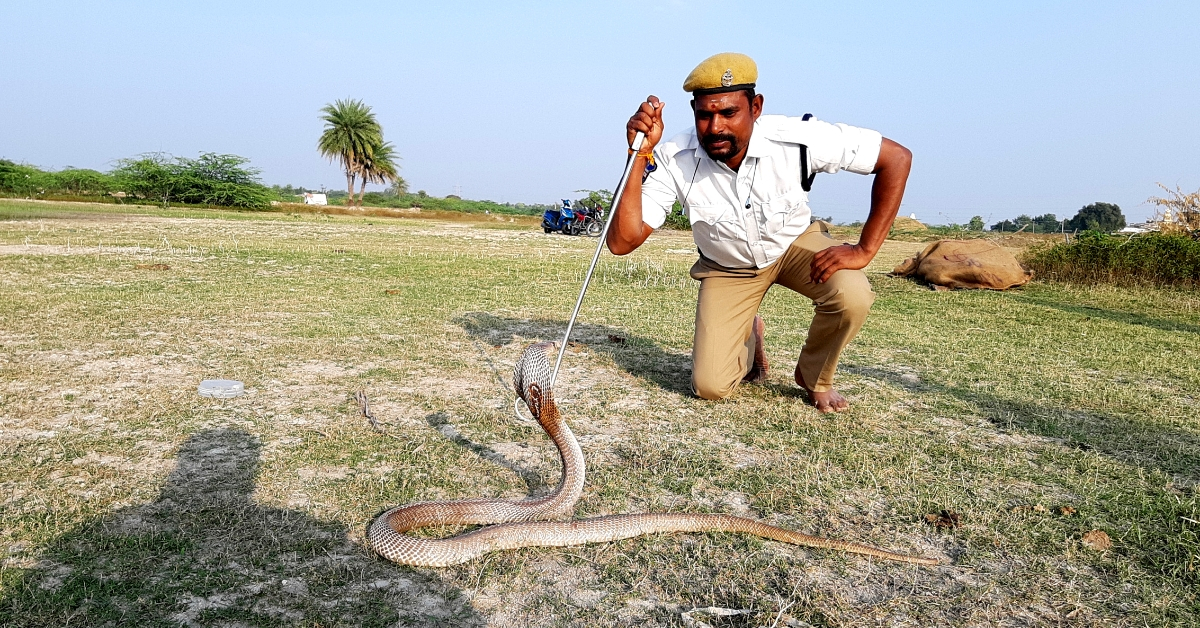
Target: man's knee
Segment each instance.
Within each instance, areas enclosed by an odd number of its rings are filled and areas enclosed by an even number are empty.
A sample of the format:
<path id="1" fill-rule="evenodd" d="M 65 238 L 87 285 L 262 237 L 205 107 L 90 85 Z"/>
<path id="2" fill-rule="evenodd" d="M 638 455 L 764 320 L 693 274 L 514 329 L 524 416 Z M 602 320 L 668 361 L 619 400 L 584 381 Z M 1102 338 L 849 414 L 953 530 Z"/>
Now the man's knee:
<path id="1" fill-rule="evenodd" d="M 874 302 L 876 296 L 865 276 L 860 274 L 860 276 L 847 281 L 842 281 L 835 291 L 823 304 L 828 311 L 839 312 L 848 317 L 861 320 L 865 320 Z"/>
<path id="2" fill-rule="evenodd" d="M 693 376 L 692 383 L 692 389 L 695 394 L 702 399 L 714 401 L 723 399 L 731 395 L 736 387 L 737 382 L 720 382 L 708 377 L 701 377 Z"/>

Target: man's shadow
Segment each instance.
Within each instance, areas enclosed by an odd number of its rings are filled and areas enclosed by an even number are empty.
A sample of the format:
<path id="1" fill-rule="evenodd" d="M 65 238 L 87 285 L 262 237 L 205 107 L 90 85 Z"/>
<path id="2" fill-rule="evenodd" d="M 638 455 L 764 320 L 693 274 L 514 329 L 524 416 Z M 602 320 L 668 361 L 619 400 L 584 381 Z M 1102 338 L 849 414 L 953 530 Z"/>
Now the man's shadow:
<path id="1" fill-rule="evenodd" d="M 297 511 L 260 506 L 252 500 L 261 449 L 258 438 L 237 429 L 213 429 L 193 435 L 180 447 L 176 466 L 154 503 L 126 508 L 85 524 L 50 541 L 41 551 L 37 565 L 4 581 L 5 594 L 0 601 L 0 625 L 6 626 L 348 625 L 360 626 L 411 625 L 483 625 L 457 590 L 423 574 L 388 564 L 350 541 L 341 523 L 319 520 Z"/>
<path id="2" fill-rule="evenodd" d="M 586 346 L 591 350 L 610 356 L 619 367 L 632 375 L 648 380 L 665 390 L 691 397 L 691 378 L 692 362 L 690 353 L 673 351 L 664 348 L 652 339 L 631 334 L 626 330 L 595 324 L 577 323 L 572 332 L 571 342 Z M 495 346 L 511 343 L 517 335 L 560 342 L 566 326 L 565 321 L 550 319 L 528 319 L 506 318 L 483 312 L 473 312 L 459 315 L 455 321 L 470 335 L 481 342 Z"/>

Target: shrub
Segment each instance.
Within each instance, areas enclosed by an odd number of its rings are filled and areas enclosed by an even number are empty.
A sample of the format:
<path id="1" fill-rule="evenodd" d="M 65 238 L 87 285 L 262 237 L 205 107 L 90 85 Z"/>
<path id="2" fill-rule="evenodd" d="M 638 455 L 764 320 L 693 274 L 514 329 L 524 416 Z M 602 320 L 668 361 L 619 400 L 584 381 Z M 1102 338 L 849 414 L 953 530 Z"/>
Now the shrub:
<path id="1" fill-rule="evenodd" d="M 1148 233 L 1127 237 L 1107 235 L 1099 232 L 1088 231 L 1082 233 L 1070 243 L 1060 243 L 1048 248 L 1031 251 L 1024 260 L 1039 278 L 1084 283 L 1149 284 L 1196 289 L 1200 287 L 1200 233 Z"/>
<path id="2" fill-rule="evenodd" d="M 1159 208 L 1157 219 L 1163 231 L 1200 231 L 1200 190 L 1189 194 L 1184 194 L 1178 185 L 1173 191 L 1159 183 L 1159 187 L 1169 193 L 1167 198 L 1153 197 L 1147 200 Z"/>
<path id="3" fill-rule="evenodd" d="M 9 194 L 27 197 L 31 198 L 45 193 L 48 188 L 52 190 L 54 183 L 53 174 L 45 172 L 35 167 L 24 164 L 19 164 L 8 160 L 0 159 L 0 191 Z"/>
<path id="4" fill-rule="evenodd" d="M 117 161 L 117 166 L 111 173 L 122 190 L 135 196 L 159 201 L 164 207 L 169 204 L 179 183 L 178 169 L 171 158 L 163 153 L 148 153 L 135 158 L 125 158 Z"/>
<path id="5" fill-rule="evenodd" d="M 172 202 L 253 208 L 262 208 L 268 206 L 272 196 L 272 191 L 258 181 L 259 170 L 245 166 L 248 159 L 234 155 L 203 153 L 196 159 L 173 157 L 164 153 L 148 153 L 138 157 L 119 160 L 112 174 L 121 187 L 133 194 L 158 201 L 165 206 Z"/>
<path id="6" fill-rule="evenodd" d="M 540 215 L 548 208 L 554 206 L 499 203 L 488 200 L 467 200 L 450 196 L 443 198 L 427 195 L 421 196 L 421 192 L 414 194 L 406 193 L 395 195 L 388 192 L 367 192 L 364 196 L 364 205 L 376 207 L 395 208 L 419 208 L 431 210 L 452 211 L 467 213 L 480 213 L 489 212 L 493 214 L 520 215 Z M 330 202 L 334 201 L 336 193 L 330 192 Z"/>
<path id="7" fill-rule="evenodd" d="M 690 231 L 692 230 L 690 219 L 683 211 L 682 207 L 677 200 L 667 215 L 663 228 Z"/>
<path id="8" fill-rule="evenodd" d="M 110 175 L 93 170 L 67 167 L 69 168 L 50 174 L 54 190 L 77 196 L 90 196 L 103 195 L 114 189 L 115 180 Z"/>
<path id="9" fill-rule="evenodd" d="M 198 159 L 177 158 L 182 176 L 182 186 L 177 195 L 180 201 L 186 203 L 253 208 L 262 208 L 268 206 L 272 196 L 269 189 L 262 185 L 258 178 L 261 170 L 246 166 L 249 160 L 236 155 L 209 153 L 202 153 Z"/>
<path id="10" fill-rule="evenodd" d="M 174 157 L 164 153 L 149 153 L 119 160 L 111 173 L 69 167 L 57 172 L 46 172 L 35 167 L 0 159 L 0 194 L 33 198 L 47 196 L 97 199 L 115 191 L 126 192 L 167 205 L 172 202 L 203 205 L 260 208 L 267 207 L 276 193 L 258 182 L 259 169 L 246 166 L 248 159 L 234 155 L 203 153 L 196 159 Z"/>

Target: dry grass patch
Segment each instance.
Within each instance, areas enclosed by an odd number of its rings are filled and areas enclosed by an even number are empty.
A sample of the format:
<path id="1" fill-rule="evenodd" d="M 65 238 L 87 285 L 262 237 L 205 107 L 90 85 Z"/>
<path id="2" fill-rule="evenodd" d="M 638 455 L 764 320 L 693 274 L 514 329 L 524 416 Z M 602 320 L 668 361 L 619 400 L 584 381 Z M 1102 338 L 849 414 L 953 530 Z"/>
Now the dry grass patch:
<path id="1" fill-rule="evenodd" d="M 869 272 L 879 298 L 866 328 L 844 357 L 841 383 L 856 405 L 842 416 L 822 416 L 804 404 L 788 378 L 812 310 L 802 299 L 778 289 L 763 303 L 773 378 L 718 404 L 688 395 L 695 285 L 685 274 L 693 259 L 690 234 L 663 232 L 630 258 L 604 258 L 559 381 L 563 410 L 583 443 L 590 475 L 579 515 L 664 510 L 747 514 L 788 527 L 943 558 L 935 570 L 891 564 L 729 535 L 658 536 L 590 547 L 503 552 L 451 569 L 414 569 L 383 563 L 361 547 L 365 525 L 384 507 L 416 500 L 542 492 L 558 479 L 556 452 L 537 427 L 511 416 L 510 368 L 526 343 L 560 336 L 595 241 L 466 222 L 168 210 L 126 215 L 0 201 L 0 448 L 7 462 L 0 474 L 0 623 L 7 625 L 684 625 L 699 619 L 712 625 L 1172 625 L 1197 621 L 1197 471 L 1200 467 L 1200 430 L 1194 410 L 1200 391 L 1200 301 L 1175 292 L 1035 285 L 1014 293 L 934 292 L 883 275 L 918 245 L 889 242 Z M 225 402 L 197 397 L 197 382 L 217 376 L 245 381 L 247 395 Z M 383 434 L 362 420 L 352 394 L 366 389 Z M 1089 541 L 1104 532 L 1112 546 L 1101 552 Z M 707 607 L 750 611 L 726 616 Z"/>

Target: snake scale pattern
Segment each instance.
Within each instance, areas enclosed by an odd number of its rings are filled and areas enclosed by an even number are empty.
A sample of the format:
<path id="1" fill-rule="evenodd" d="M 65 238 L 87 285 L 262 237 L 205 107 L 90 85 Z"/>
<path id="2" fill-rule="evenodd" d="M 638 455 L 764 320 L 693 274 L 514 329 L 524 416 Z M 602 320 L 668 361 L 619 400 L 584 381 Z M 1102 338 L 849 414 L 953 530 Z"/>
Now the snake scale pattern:
<path id="1" fill-rule="evenodd" d="M 579 444 L 553 401 L 550 360 L 556 344 L 542 341 L 527 348 L 514 368 L 514 388 L 558 448 L 564 466 L 556 489 L 545 497 L 517 499 L 472 499 L 415 503 L 390 509 L 379 516 L 367 529 L 368 542 L 376 553 L 396 563 L 417 566 L 442 567 L 464 563 L 493 551 L 530 547 L 570 546 L 613 541 L 656 533 L 679 532 L 732 532 L 745 533 L 796 545 L 836 550 L 921 565 L 936 565 L 938 560 L 892 552 L 870 546 L 806 535 L 745 518 L 719 514 L 628 514 L 567 521 L 545 521 L 570 516 L 583 490 L 585 474 L 584 459 Z M 486 527 L 445 539 L 419 538 L 405 534 L 410 530 L 437 525 L 482 525 Z"/>

